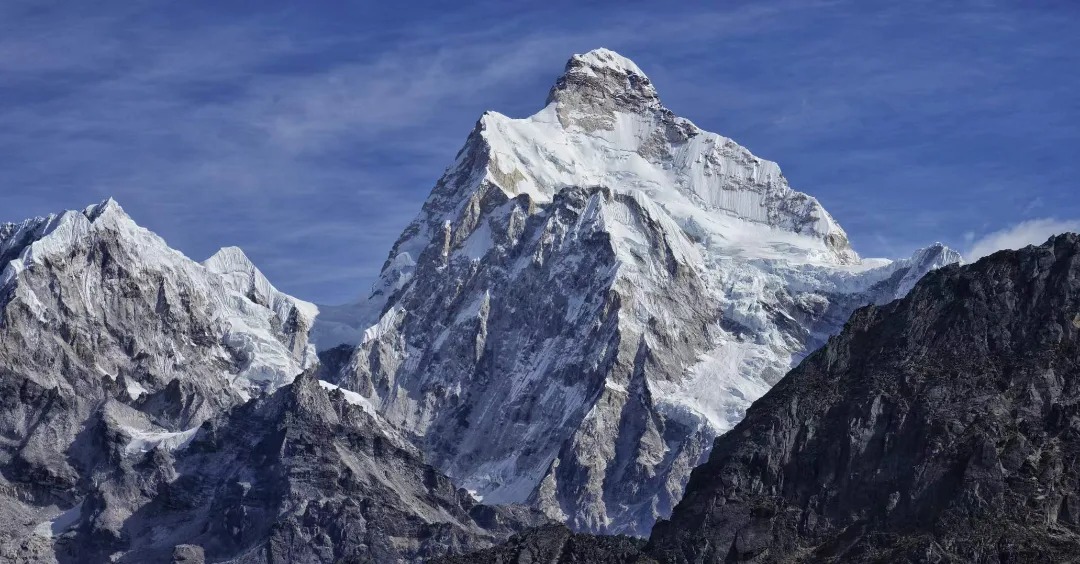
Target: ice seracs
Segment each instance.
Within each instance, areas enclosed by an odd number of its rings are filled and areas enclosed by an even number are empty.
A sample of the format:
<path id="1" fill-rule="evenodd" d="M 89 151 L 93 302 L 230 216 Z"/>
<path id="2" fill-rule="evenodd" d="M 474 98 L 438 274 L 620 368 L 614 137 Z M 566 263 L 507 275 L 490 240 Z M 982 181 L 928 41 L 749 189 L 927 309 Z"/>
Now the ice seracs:
<path id="1" fill-rule="evenodd" d="M 278 291 L 255 266 L 239 247 L 224 247 L 203 263 L 206 268 L 222 276 L 229 287 L 254 302 L 272 310 L 283 324 L 292 322 L 303 323 L 310 327 L 319 311 L 315 305 L 295 298 Z"/>
<path id="2" fill-rule="evenodd" d="M 389 420 L 420 437 L 429 460 L 491 504 L 526 501 L 579 530 L 644 534 L 677 503 L 691 469 L 707 456 L 714 437 L 735 425 L 747 408 L 800 359 L 838 330 L 856 306 L 893 299 L 931 268 L 958 257 L 941 250 L 902 261 L 860 260 L 843 230 L 815 198 L 792 189 L 776 164 L 759 158 L 730 139 L 704 131 L 663 107 L 652 83 L 635 64 L 609 50 L 598 50 L 571 58 L 538 114 L 518 120 L 489 111 L 482 117 L 412 223 L 395 243 L 369 301 L 352 307 L 366 316 L 353 336 L 354 351 L 334 383 L 362 395 Z"/>
<path id="3" fill-rule="evenodd" d="M 225 247 L 202 264 L 206 269 L 220 276 L 218 283 L 228 290 L 224 298 L 237 313 L 229 317 L 230 331 L 228 338 L 230 345 L 239 350 L 256 351 L 251 354 L 251 362 L 243 377 L 271 391 L 291 381 L 291 377 L 317 363 L 314 345 L 308 342 L 308 334 L 319 312 L 315 305 L 289 296 L 277 290 L 238 247 Z M 263 319 L 266 308 L 272 311 L 276 319 L 270 319 L 271 325 L 278 327 L 288 336 L 285 341 L 251 322 L 252 318 Z"/>

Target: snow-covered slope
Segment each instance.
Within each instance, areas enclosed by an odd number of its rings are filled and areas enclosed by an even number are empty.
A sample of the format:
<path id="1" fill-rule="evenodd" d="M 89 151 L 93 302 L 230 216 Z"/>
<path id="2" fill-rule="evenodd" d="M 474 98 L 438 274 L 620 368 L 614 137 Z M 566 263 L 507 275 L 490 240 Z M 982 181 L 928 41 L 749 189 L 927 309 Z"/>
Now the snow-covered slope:
<path id="1" fill-rule="evenodd" d="M 227 338 L 230 345 L 237 349 L 250 351 L 250 362 L 245 374 L 270 375 L 255 379 L 260 382 L 267 382 L 272 389 L 286 383 L 301 369 L 308 369 L 317 362 L 313 344 L 308 344 L 308 330 L 313 327 L 319 309 L 314 305 L 279 292 L 250 261 L 240 248 L 226 247 L 204 262 L 203 267 L 220 277 L 213 282 L 225 291 L 226 301 L 243 313 L 230 315 L 230 332 Z M 251 323 L 251 316 L 246 314 L 250 310 L 259 311 L 259 308 L 272 310 L 274 317 L 258 315 L 255 324 Z M 276 337 L 266 338 L 278 332 L 283 332 L 289 338 L 284 342 Z M 270 321 L 267 328 L 263 321 Z"/>
<path id="2" fill-rule="evenodd" d="M 758 158 L 731 140 L 702 130 L 663 107 L 651 83 L 634 63 L 606 49 L 572 57 L 541 111 L 525 120 L 485 113 L 415 219 L 396 242 L 369 301 L 353 306 L 359 322 L 370 322 L 338 383 L 364 396 L 391 421 L 423 437 L 428 457 L 461 484 L 494 503 L 529 501 L 579 530 L 643 534 L 678 501 L 690 470 L 707 455 L 714 437 L 734 426 L 752 401 L 763 394 L 787 369 L 838 330 L 855 307 L 900 296 L 929 269 L 960 259 L 953 251 L 935 245 L 904 261 L 860 260 L 839 225 L 814 198 L 791 189 L 776 164 Z"/>

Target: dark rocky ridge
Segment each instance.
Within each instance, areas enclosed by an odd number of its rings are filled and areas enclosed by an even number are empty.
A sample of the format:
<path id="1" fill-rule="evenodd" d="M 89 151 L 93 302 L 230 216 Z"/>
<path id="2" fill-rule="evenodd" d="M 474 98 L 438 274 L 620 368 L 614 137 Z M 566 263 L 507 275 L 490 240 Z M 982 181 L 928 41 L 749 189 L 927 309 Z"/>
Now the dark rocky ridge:
<path id="1" fill-rule="evenodd" d="M 137 457 L 122 456 L 123 445 L 102 425 L 88 438 L 105 454 L 95 476 L 96 489 L 83 504 L 83 523 L 58 541 L 58 559 L 62 562 L 104 561 L 118 553 L 122 562 L 153 562 L 201 551 L 207 561 L 245 563 L 296 562 L 402 562 L 486 547 L 522 528 L 545 521 L 537 514 L 524 509 L 483 507 L 420 459 L 412 444 L 379 431 L 377 421 L 339 391 L 327 391 L 309 374 L 272 394 L 238 406 L 228 416 L 206 422 L 186 448 L 172 453 L 159 448 Z M 135 508 L 117 531 L 100 526 L 115 506 Z"/>
<path id="2" fill-rule="evenodd" d="M 998 253 L 969 266 L 945 268 L 927 275 L 905 299 L 856 311 L 842 333 L 806 359 L 752 407 L 736 429 L 718 438 L 708 462 L 694 470 L 685 495 L 669 521 L 660 521 L 642 553 L 601 552 L 594 562 L 1072 562 L 1080 558 L 1080 288 L 1080 236 L 1067 233 L 1041 246 Z M 511 562 L 513 556 L 544 554 L 525 562 L 579 562 L 602 541 L 582 539 L 560 553 L 521 549 L 552 544 L 552 532 L 537 529 L 508 546 L 474 555 L 472 562 Z"/>
<path id="3" fill-rule="evenodd" d="M 513 537 L 503 545 L 477 553 L 440 558 L 432 562 L 439 564 L 535 564 L 559 562 L 565 564 L 627 564 L 641 561 L 640 553 L 645 541 L 631 537 L 621 536 L 598 536 L 573 532 L 563 524 L 552 524 L 533 529 Z"/>
<path id="4" fill-rule="evenodd" d="M 48 543 L 37 535 L 7 543 L 0 560 L 16 562 L 205 562 L 254 563 L 407 562 L 488 547 L 522 529 L 547 522 L 539 513 L 525 508 L 484 506 L 423 461 L 412 443 L 383 429 L 384 424 L 340 391 L 325 389 L 309 372 L 271 395 L 261 396 L 203 424 L 185 447 L 173 451 L 160 446 L 144 452 L 131 452 L 127 437 L 117 431 L 117 422 L 133 410 L 113 400 L 104 403 L 79 439 L 85 451 L 97 453 L 84 486 L 87 490 L 72 521 Z"/>
<path id="5" fill-rule="evenodd" d="M 708 463 L 695 470 L 684 498 L 669 521 L 658 525 L 648 551 L 662 560 L 674 562 L 757 561 L 961 561 L 984 562 L 1063 561 L 1080 554 L 1080 469 L 1077 465 L 1080 439 L 1080 236 L 1064 234 L 1042 246 L 996 254 L 968 267 L 949 267 L 926 276 L 903 301 L 857 311 L 841 334 L 805 361 L 751 408 L 742 424 L 718 440 Z"/>

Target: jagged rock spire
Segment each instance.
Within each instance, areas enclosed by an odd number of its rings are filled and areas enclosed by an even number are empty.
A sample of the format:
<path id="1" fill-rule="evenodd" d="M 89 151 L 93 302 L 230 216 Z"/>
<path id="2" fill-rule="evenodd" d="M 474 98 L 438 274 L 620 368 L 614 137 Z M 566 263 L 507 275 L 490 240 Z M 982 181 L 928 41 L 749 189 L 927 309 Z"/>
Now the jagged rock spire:
<path id="1" fill-rule="evenodd" d="M 622 110 L 638 112 L 649 109 L 658 109 L 662 107 L 656 91 L 648 77 L 634 62 L 608 49 L 600 48 L 581 54 L 574 54 L 567 63 L 564 74 L 559 77 L 549 93 L 546 104 L 557 102 L 562 105 L 570 105 L 578 107 L 615 106 Z"/>

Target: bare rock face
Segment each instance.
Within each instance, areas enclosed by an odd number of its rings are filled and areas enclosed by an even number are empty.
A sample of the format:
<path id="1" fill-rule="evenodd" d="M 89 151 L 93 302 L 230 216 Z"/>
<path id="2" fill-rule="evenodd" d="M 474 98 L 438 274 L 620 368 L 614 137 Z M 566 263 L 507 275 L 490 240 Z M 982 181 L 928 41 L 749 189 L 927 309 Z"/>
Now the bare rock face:
<path id="1" fill-rule="evenodd" d="M 927 276 L 901 301 L 857 311 L 841 334 L 808 358 L 751 407 L 742 423 L 718 440 L 707 463 L 694 470 L 687 491 L 669 522 L 658 523 L 646 552 L 662 562 L 1064 562 L 1080 554 L 1080 334 L 1080 235 L 1057 236 L 1042 246 L 998 253 L 969 266 L 945 268 Z"/>
<path id="2" fill-rule="evenodd" d="M 937 245 L 899 262 L 860 260 L 840 227 L 816 199 L 792 189 L 776 164 L 759 158 L 729 139 L 700 129 L 663 107 L 651 82 L 633 62 L 604 49 L 573 57 L 549 94 L 546 108 L 526 119 L 512 119 L 493 112 L 485 114 L 412 223 L 396 242 L 369 300 L 337 310 L 322 336 L 350 334 L 349 311 L 355 317 L 354 352 L 329 379 L 367 398 L 392 423 L 419 437 L 427 459 L 463 486 L 492 503 L 529 503 L 575 530 L 647 536 L 656 518 L 667 516 L 680 497 L 692 468 L 705 460 L 716 436 L 732 428 L 748 407 L 797 362 L 838 330 L 856 307 L 893 300 L 930 269 L 961 260 L 956 253 Z M 324 351 L 338 343 L 319 342 Z"/>
<path id="3" fill-rule="evenodd" d="M 93 473 L 91 491 L 82 504 L 80 522 L 57 540 L 57 560 L 143 562 L 203 556 L 207 561 L 247 563 L 294 562 L 408 562 L 486 547 L 525 527 L 545 522 L 541 515 L 524 509 L 484 507 L 423 461 L 409 441 L 381 429 L 382 424 L 366 403 L 307 374 L 268 396 L 261 396 L 203 424 L 182 446 L 135 451 L 118 439 L 107 415 L 85 437 L 103 453 Z"/>
<path id="4" fill-rule="evenodd" d="M 205 564 L 205 553 L 201 546 L 194 545 L 179 545 L 174 548 L 172 555 L 172 564 Z"/>
<path id="5" fill-rule="evenodd" d="M 553 524 L 535 528 L 514 536 L 503 545 L 468 554 L 441 558 L 432 562 L 440 564 L 627 564 L 644 562 L 640 553 L 645 541 L 631 537 L 615 536 L 598 536 L 574 533 L 564 525 Z"/>

